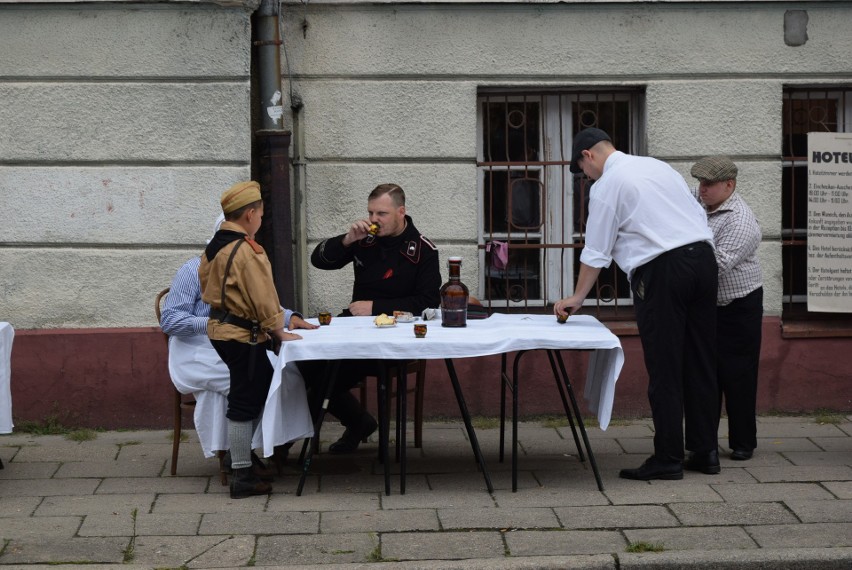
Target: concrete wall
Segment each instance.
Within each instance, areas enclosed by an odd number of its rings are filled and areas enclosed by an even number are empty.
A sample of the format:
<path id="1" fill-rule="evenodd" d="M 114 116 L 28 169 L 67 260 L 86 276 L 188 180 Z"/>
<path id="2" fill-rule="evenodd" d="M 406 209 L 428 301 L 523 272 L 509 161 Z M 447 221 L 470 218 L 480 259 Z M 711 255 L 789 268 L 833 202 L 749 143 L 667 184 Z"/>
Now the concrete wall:
<path id="1" fill-rule="evenodd" d="M 201 251 L 214 226 L 220 193 L 234 182 L 249 176 L 251 157 L 250 100 L 251 14 L 258 0 L 223 7 L 209 2 L 181 3 L 69 3 L 58 5 L 0 4 L 0 209 L 4 214 L 4 229 L 0 244 L 0 317 L 19 329 L 150 326 L 156 323 L 152 307 L 154 293 L 169 284 L 178 266 Z"/>
<path id="2" fill-rule="evenodd" d="M 802 6 L 770 2 L 603 3 L 445 4 L 402 5 L 311 1 L 308 6 L 289 1 L 281 21 L 292 82 L 285 81 L 304 105 L 296 121 L 290 124 L 304 168 L 308 252 L 322 238 L 345 230 L 349 221 L 365 214 L 367 193 L 377 183 L 391 180 L 402 184 L 411 198 L 410 210 L 419 228 L 439 245 L 443 255 L 460 254 L 466 258 L 463 277 L 469 285 L 478 283 L 476 260 L 476 96 L 478 87 L 501 86 L 547 87 L 640 86 L 646 90 L 646 153 L 668 160 L 686 176 L 693 161 L 706 154 L 728 153 L 742 166 L 738 187 L 757 213 L 764 232 L 761 260 L 766 277 L 766 312 L 773 316 L 781 313 L 781 94 L 785 84 L 835 84 L 850 80 L 852 65 L 842 54 L 852 53 L 852 36 L 847 32 L 852 10 L 850 3 L 808 3 Z M 346 306 L 352 277 L 346 272 L 320 274 L 312 269 L 308 276 L 309 311 Z M 785 44 L 784 15 L 790 8 L 807 8 L 809 41 L 797 48 Z"/>

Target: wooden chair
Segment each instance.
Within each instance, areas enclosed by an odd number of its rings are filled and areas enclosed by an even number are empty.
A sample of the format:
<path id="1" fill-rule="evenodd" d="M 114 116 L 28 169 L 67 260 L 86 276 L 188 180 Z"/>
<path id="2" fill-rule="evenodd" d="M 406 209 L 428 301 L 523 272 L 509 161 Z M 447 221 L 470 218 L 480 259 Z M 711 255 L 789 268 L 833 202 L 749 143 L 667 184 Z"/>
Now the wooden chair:
<path id="1" fill-rule="evenodd" d="M 171 470 L 170 472 L 172 476 L 176 475 L 179 447 L 181 442 L 182 420 L 183 410 L 194 410 L 196 403 L 192 395 L 185 395 L 180 393 L 176 388 L 173 383 L 170 382 L 173 393 L 173 440 Z M 155 312 L 158 324 L 160 323 L 161 313 L 161 304 L 171 288 L 166 288 L 157 294 L 155 301 Z M 163 333 L 166 342 L 168 345 L 168 335 Z"/>
<path id="2" fill-rule="evenodd" d="M 423 405 L 423 397 L 424 395 L 426 360 L 412 360 L 407 363 L 406 374 L 416 374 L 415 387 L 408 389 L 407 393 L 414 394 L 414 442 L 415 448 L 422 448 Z M 367 381 L 371 378 L 378 380 L 378 376 L 368 376 L 360 386 L 360 401 L 363 410 L 366 406 L 367 398 Z M 388 408 L 387 412 L 390 413 L 391 403 L 391 399 L 396 396 L 395 391 L 388 400 Z"/>

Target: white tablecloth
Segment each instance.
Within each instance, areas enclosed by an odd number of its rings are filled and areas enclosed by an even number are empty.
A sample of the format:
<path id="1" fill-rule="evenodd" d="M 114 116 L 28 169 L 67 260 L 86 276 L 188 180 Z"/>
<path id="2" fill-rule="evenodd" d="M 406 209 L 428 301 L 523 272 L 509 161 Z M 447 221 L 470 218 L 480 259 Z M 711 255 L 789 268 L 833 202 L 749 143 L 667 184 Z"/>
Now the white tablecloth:
<path id="1" fill-rule="evenodd" d="M 14 329 L 8 322 L 0 322 L 0 434 L 6 434 L 11 433 L 13 429 L 12 414 L 12 404 L 10 384 L 11 376 L 11 354 L 14 335 Z"/>
<path id="2" fill-rule="evenodd" d="M 169 371 L 175 387 L 183 394 L 192 393 L 196 400 L 194 423 L 205 457 L 212 457 L 217 450 L 229 449 L 228 424 L 226 416 L 230 383 L 229 370 L 204 334 L 182 337 L 169 337 Z M 304 382 L 298 368 L 292 366 L 284 369 L 277 365 L 278 357 L 268 352 L 277 377 L 277 388 L 273 397 L 267 399 L 259 426 L 253 435 L 252 449 L 263 449 L 266 456 L 270 456 L 275 446 L 313 435 L 313 427 L 307 403 Z"/>
<path id="3" fill-rule="evenodd" d="M 619 338 L 595 318 L 587 315 L 574 315 L 564 324 L 559 324 L 553 315 L 494 314 L 487 319 L 469 320 L 465 328 L 442 328 L 440 321 L 426 321 L 428 330 L 426 338 L 416 339 L 413 333 L 413 323 L 401 323 L 389 328 L 378 328 L 373 323 L 373 317 L 333 317 L 331 324 L 318 329 L 296 331 L 304 339 L 283 343 L 279 356 L 279 368 L 299 360 L 379 358 L 383 359 L 437 359 L 475 357 L 525 350 L 542 349 L 588 349 L 593 351 L 590 359 L 584 396 L 596 414 L 601 429 L 606 429 L 610 420 L 616 381 L 625 360 Z M 280 388 L 280 376 L 276 374 L 270 392 L 270 399 L 278 400 L 274 393 Z"/>

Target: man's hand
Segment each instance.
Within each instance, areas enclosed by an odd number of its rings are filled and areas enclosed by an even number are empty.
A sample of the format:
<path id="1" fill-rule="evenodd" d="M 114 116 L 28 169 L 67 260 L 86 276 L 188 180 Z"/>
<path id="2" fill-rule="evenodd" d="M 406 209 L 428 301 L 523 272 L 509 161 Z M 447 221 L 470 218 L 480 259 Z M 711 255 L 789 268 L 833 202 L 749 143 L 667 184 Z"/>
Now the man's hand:
<path id="1" fill-rule="evenodd" d="M 281 342 L 285 342 L 289 341 L 303 339 L 300 335 L 292 333 L 287 332 L 283 329 L 277 329 L 269 332 L 272 336 Z"/>
<path id="2" fill-rule="evenodd" d="M 283 328 L 281 329 L 271 330 L 266 333 L 271 337 L 271 350 L 277 355 L 279 354 L 281 345 L 283 342 L 302 339 L 302 337 L 296 334 L 285 332 Z"/>
<path id="3" fill-rule="evenodd" d="M 343 245 L 347 247 L 356 242 L 359 241 L 367 236 L 369 232 L 370 224 L 369 220 L 361 219 L 352 223 L 347 233 L 343 239 Z"/>
<path id="4" fill-rule="evenodd" d="M 557 301 L 554 306 L 554 313 L 557 315 L 572 315 L 578 311 L 582 305 L 584 299 L 576 296 L 571 296 Z"/>
<path id="5" fill-rule="evenodd" d="M 373 301 L 356 301 L 349 304 L 349 309 L 350 313 L 354 316 L 370 316 L 374 313 L 372 311 L 373 307 Z"/>
<path id="6" fill-rule="evenodd" d="M 319 327 L 319 325 L 309 323 L 302 318 L 296 315 L 292 315 L 289 322 L 288 330 L 301 329 L 315 329 Z"/>

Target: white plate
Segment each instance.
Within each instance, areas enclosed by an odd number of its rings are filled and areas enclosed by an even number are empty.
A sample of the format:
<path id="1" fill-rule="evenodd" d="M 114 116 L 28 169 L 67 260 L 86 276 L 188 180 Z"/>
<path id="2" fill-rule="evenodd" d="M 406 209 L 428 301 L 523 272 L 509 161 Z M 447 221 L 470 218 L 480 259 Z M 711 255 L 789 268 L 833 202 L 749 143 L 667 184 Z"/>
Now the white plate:
<path id="1" fill-rule="evenodd" d="M 414 322 L 418 320 L 418 317 L 414 316 L 408 318 L 404 318 L 398 317 L 396 319 L 397 323 L 409 323 Z"/>
<path id="2" fill-rule="evenodd" d="M 391 328 L 396 326 L 396 323 L 392 323 L 390 324 L 376 324 L 374 325 L 378 328 Z"/>

